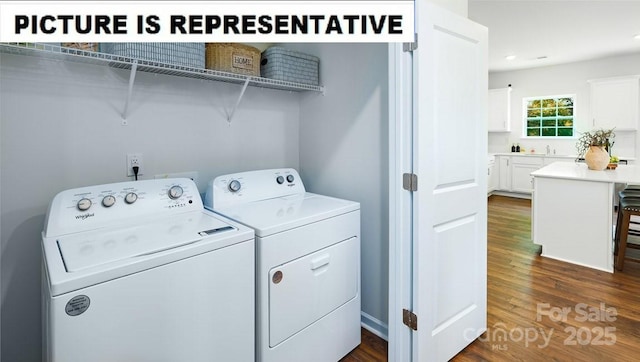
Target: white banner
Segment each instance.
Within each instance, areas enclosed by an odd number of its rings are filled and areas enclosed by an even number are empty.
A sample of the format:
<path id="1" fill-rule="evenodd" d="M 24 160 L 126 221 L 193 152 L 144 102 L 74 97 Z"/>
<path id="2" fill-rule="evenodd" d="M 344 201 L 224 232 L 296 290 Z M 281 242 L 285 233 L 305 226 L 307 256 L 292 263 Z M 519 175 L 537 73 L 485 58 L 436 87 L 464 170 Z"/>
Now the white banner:
<path id="1" fill-rule="evenodd" d="M 60 2 L 40 1 L 0 1 L 0 42 L 242 42 L 247 43 L 266 42 L 275 43 L 298 42 L 412 42 L 414 32 L 414 5 L 412 0 L 394 1 L 161 1 L 157 2 L 131 1 L 66 1 Z"/>

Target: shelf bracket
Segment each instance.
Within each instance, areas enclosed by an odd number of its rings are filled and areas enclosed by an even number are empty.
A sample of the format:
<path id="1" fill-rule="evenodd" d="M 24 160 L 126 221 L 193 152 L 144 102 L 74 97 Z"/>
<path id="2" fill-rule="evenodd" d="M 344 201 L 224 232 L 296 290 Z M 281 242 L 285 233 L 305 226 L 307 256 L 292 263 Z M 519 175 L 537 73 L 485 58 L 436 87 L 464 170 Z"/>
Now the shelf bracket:
<path id="1" fill-rule="evenodd" d="M 242 89 L 234 107 L 229 115 L 228 114 L 227 120 L 230 126 L 230 124 L 234 114 L 243 97 L 246 90 L 251 79 L 251 77 L 247 77 L 247 78 L 244 83 Z"/>
<path id="2" fill-rule="evenodd" d="M 128 86 L 128 92 L 124 107 L 124 109 L 122 115 L 122 125 L 126 125 L 128 124 L 127 120 L 128 110 L 131 99 L 133 87 L 135 80 L 137 69 L 138 62 L 137 59 L 133 60 Z"/>

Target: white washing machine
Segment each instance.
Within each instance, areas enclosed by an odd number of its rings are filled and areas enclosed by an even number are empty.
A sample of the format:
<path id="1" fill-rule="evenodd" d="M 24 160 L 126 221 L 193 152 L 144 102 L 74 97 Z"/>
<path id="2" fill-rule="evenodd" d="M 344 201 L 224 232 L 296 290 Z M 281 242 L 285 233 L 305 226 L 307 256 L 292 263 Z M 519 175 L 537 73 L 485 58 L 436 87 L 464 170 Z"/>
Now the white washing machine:
<path id="1" fill-rule="evenodd" d="M 159 179 L 85 187 L 64 191 L 55 196 L 50 205 L 42 240 L 43 262 L 43 332 L 45 361 L 65 362 L 164 361 L 252 361 L 255 357 L 255 290 L 254 234 L 253 230 L 204 209 L 196 186 L 191 179 Z"/>
<path id="2" fill-rule="evenodd" d="M 360 207 L 358 203 L 306 192 L 298 173 L 293 169 L 276 169 L 246 172 L 217 177 L 209 183 L 205 198 L 205 207 L 255 229 L 257 266 L 256 285 L 257 323 L 256 352 L 258 361 L 265 362 L 310 361 L 336 362 L 360 344 Z"/>

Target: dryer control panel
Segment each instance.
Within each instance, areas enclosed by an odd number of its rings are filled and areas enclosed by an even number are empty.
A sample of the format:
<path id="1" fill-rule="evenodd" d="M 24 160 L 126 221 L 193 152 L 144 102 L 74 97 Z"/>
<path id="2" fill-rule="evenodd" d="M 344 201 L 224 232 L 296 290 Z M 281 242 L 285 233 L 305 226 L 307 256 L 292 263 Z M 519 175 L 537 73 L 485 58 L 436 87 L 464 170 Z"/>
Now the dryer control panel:
<path id="1" fill-rule="evenodd" d="M 45 223 L 44 235 L 48 237 L 62 235 L 105 227 L 126 222 L 144 221 L 145 216 L 155 217 L 192 211 L 203 211 L 203 206 L 196 184 L 189 178 L 176 178 L 174 179 L 164 179 L 144 180 L 91 186 L 63 191 L 57 194 L 50 204 Z"/>
<path id="2" fill-rule="evenodd" d="M 306 191 L 303 183 L 297 171 L 291 168 L 285 168 L 283 169 L 273 169 L 253 171 L 225 175 L 219 176 L 209 182 L 205 196 L 205 208 L 212 210 L 238 204 L 251 202 L 298 194 L 304 194 Z"/>

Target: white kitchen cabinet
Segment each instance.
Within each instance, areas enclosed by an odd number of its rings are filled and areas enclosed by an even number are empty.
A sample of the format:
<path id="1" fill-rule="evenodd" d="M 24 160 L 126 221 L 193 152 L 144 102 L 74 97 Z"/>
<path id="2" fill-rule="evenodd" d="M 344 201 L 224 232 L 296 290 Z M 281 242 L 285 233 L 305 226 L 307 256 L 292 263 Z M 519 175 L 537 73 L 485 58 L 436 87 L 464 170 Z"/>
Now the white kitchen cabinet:
<path id="1" fill-rule="evenodd" d="M 498 186 L 499 190 L 504 191 L 511 191 L 511 156 L 499 156 L 498 159 L 499 160 L 498 165 L 499 173 Z"/>
<path id="2" fill-rule="evenodd" d="M 614 128 L 618 131 L 625 130 L 637 130 L 640 114 L 639 110 L 640 106 L 640 76 L 628 76 L 612 78 L 590 80 L 590 116 L 592 128 Z"/>
<path id="3" fill-rule="evenodd" d="M 488 107 L 488 132 L 510 132 L 510 119 L 511 87 L 506 88 L 494 89 L 490 89 L 488 93 L 488 98 L 489 102 Z"/>
<path id="4" fill-rule="evenodd" d="M 531 193 L 533 189 L 532 178 L 530 174 L 543 166 L 543 157 L 529 156 L 523 157 L 513 157 L 511 167 L 511 191 L 523 193 Z"/>
<path id="5" fill-rule="evenodd" d="M 530 173 L 544 166 L 544 156 L 526 156 L 517 154 L 514 156 L 495 156 L 498 160 L 497 164 L 498 170 L 497 190 L 507 192 L 531 194 L 533 188 Z"/>
<path id="6" fill-rule="evenodd" d="M 492 161 L 488 163 L 488 170 L 487 175 L 488 179 L 487 186 L 488 189 L 487 192 L 490 193 L 498 189 L 499 183 L 499 165 L 494 161 Z"/>

